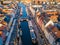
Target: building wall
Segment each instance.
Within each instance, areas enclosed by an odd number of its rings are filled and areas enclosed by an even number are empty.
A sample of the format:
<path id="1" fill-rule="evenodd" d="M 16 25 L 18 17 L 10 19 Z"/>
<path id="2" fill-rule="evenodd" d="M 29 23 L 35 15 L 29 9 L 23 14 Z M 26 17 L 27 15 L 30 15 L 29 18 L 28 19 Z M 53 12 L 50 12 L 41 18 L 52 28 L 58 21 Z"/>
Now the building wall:
<path id="1" fill-rule="evenodd" d="M 48 0 L 39 0 L 45 2 Z"/>
<path id="2" fill-rule="evenodd" d="M 60 0 L 47 0 L 50 2 L 60 2 Z"/>
<path id="3" fill-rule="evenodd" d="M 60 2 L 60 0 L 56 0 L 56 2 Z"/>
<path id="4" fill-rule="evenodd" d="M 41 4 L 43 2 L 47 2 L 47 0 L 33 0 L 33 3 L 36 4 Z"/>
<path id="5" fill-rule="evenodd" d="M 43 2 L 60 2 L 60 0 L 34 0 L 35 4 L 38 4 L 38 1 L 40 1 L 40 3 Z"/>

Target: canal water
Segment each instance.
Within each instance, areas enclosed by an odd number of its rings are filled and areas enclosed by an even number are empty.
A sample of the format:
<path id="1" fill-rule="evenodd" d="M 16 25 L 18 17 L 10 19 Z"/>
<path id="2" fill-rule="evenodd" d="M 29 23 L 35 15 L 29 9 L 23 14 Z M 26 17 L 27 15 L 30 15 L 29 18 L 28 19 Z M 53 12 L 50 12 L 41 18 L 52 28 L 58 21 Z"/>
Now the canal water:
<path id="1" fill-rule="evenodd" d="M 19 18 L 26 18 L 27 16 L 26 10 L 26 6 L 24 4 L 20 3 L 18 5 L 20 9 L 21 6 L 22 10 L 22 16 Z"/>
<path id="2" fill-rule="evenodd" d="M 22 38 L 21 36 L 22 41 L 22 45 L 32 45 L 32 43 L 29 30 L 28 23 L 27 21 L 22 21 L 20 25 L 21 26 L 22 34 Z M 26 10 L 26 6 L 20 3 L 20 6 L 23 10 L 23 15 L 19 18 L 26 18 L 27 16 Z"/>
<path id="3" fill-rule="evenodd" d="M 30 34 L 29 30 L 28 23 L 27 21 L 23 21 L 22 23 L 21 21 L 21 25 L 22 35 L 22 39 L 21 37 L 22 41 L 22 44 L 25 45 L 32 45 L 31 38 L 30 39 Z"/>

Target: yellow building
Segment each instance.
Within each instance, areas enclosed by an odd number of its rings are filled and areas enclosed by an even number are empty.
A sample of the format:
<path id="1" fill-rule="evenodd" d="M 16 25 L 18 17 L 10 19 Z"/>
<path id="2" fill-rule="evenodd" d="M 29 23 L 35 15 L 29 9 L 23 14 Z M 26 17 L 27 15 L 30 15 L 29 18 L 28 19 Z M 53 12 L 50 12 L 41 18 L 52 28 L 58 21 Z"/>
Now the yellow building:
<path id="1" fill-rule="evenodd" d="M 60 0 L 33 0 L 33 2 L 32 3 L 37 4 L 41 3 L 40 4 L 43 2 L 60 2 Z"/>
<path id="2" fill-rule="evenodd" d="M 33 0 L 34 1 L 31 3 L 40 4 L 43 2 L 47 2 L 47 0 Z"/>
<path id="3" fill-rule="evenodd" d="M 60 2 L 60 0 L 47 0 L 50 2 Z"/>
<path id="4" fill-rule="evenodd" d="M 31 3 L 32 0 L 19 0 L 22 2 L 27 3 Z"/>
<path id="5" fill-rule="evenodd" d="M 56 0 L 56 2 L 60 2 L 60 0 Z"/>

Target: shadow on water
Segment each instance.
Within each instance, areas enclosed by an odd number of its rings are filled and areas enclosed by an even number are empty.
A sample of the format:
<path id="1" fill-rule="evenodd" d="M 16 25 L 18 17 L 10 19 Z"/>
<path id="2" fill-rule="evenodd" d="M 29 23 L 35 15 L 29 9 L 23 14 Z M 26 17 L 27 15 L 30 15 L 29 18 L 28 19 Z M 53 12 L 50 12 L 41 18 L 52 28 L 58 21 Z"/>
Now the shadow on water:
<path id="1" fill-rule="evenodd" d="M 28 24 L 28 22 L 26 21 L 22 22 L 21 21 L 21 25 L 22 35 L 22 39 L 21 37 L 22 41 L 22 44 L 25 45 L 32 45 L 32 41 L 31 41 L 29 29 Z"/>

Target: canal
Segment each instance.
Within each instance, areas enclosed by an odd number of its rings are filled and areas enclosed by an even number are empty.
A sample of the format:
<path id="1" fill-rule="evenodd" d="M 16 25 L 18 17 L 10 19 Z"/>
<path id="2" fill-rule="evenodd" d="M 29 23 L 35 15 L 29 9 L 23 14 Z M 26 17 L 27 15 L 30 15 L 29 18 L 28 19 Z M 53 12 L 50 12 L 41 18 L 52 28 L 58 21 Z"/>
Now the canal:
<path id="1" fill-rule="evenodd" d="M 29 30 L 28 23 L 27 21 L 23 21 L 22 23 L 21 21 L 21 25 L 22 35 L 21 40 L 22 38 L 22 45 L 32 45 L 31 38 L 30 39 L 30 34 Z"/>
<path id="2" fill-rule="evenodd" d="M 22 21 L 20 24 L 22 32 L 22 38 L 21 36 L 22 41 L 22 45 L 32 45 L 32 43 L 29 30 L 28 23 L 27 21 Z M 19 4 L 23 11 L 22 13 L 23 13 L 21 17 L 19 18 L 26 18 L 27 16 L 26 10 L 26 6 L 23 4 L 21 3 Z"/>

